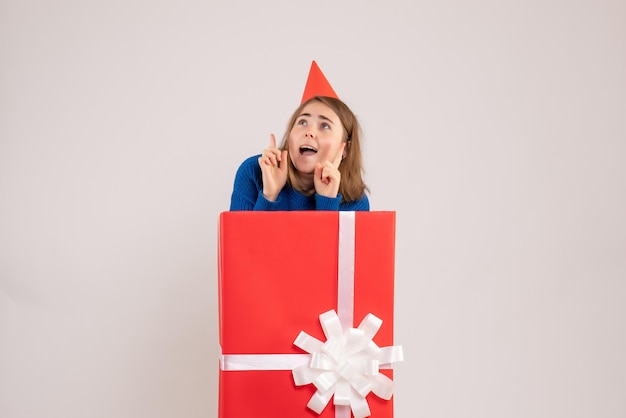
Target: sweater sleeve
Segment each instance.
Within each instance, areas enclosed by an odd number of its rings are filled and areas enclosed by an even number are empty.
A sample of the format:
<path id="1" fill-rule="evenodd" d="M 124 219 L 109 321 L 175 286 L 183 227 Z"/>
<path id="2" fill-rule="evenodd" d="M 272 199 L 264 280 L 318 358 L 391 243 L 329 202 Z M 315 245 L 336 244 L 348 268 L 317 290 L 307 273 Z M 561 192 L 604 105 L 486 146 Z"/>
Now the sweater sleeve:
<path id="1" fill-rule="evenodd" d="M 315 200 L 316 210 L 331 211 L 339 211 L 340 203 L 342 198 L 341 194 L 336 196 L 338 197 L 332 198 L 320 195 L 315 192 Z"/>
<path id="2" fill-rule="evenodd" d="M 331 198 L 320 195 L 316 193 L 315 198 L 316 210 L 337 211 L 369 211 L 369 201 L 367 195 L 363 195 L 363 197 L 356 201 L 341 203 L 342 195 L 338 194 L 336 198 Z"/>
<path id="3" fill-rule="evenodd" d="M 260 191 L 257 198 L 256 204 L 254 206 L 253 210 L 258 211 L 275 211 L 280 209 L 282 203 L 279 195 L 276 201 L 273 202 L 266 199 L 262 192 Z"/>
<path id="4" fill-rule="evenodd" d="M 262 188 L 260 170 L 258 166 L 258 155 L 246 159 L 239 167 L 235 175 L 233 191 L 231 197 L 230 211 L 239 211 L 254 210 L 259 199 L 260 191 Z"/>
<path id="5" fill-rule="evenodd" d="M 345 202 L 340 205 L 339 210 L 342 211 L 369 211 L 370 207 L 369 200 L 365 193 L 359 200 L 349 202 Z"/>

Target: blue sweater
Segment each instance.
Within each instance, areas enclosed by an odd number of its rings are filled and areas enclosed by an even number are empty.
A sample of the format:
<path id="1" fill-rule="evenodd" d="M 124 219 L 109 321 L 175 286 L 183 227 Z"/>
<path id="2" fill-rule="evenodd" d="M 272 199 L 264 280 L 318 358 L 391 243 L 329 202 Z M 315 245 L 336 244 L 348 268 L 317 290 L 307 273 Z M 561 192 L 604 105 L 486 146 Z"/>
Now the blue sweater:
<path id="1" fill-rule="evenodd" d="M 334 199 L 316 194 L 308 196 L 297 191 L 288 184 L 283 188 L 274 202 L 268 201 L 263 195 L 262 174 L 258 162 L 259 154 L 245 160 L 238 169 L 235 178 L 230 207 L 231 211 L 255 210 L 278 211 L 326 210 L 331 211 L 369 211 L 369 200 L 365 194 L 358 201 L 341 202 L 343 196 L 339 195 Z"/>

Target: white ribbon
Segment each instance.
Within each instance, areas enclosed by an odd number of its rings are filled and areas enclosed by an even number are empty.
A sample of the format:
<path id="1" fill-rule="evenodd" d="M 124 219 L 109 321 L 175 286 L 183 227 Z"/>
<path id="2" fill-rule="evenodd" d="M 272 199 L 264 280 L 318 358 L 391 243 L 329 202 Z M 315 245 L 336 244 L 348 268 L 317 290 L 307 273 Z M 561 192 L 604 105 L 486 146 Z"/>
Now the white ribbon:
<path id="1" fill-rule="evenodd" d="M 389 400 L 393 393 L 393 381 L 383 374 L 379 373 L 380 369 L 391 368 L 391 364 L 403 360 L 402 346 L 378 347 L 372 339 L 382 325 L 382 321 L 370 312 L 356 329 L 352 328 L 354 307 L 354 274 L 355 212 L 343 212 L 339 211 L 338 288 L 338 311 L 331 310 L 320 315 L 320 320 L 326 339 L 325 343 L 301 330 L 294 344 L 309 354 L 285 354 L 221 355 L 220 360 L 221 370 L 292 370 L 295 385 L 314 384 L 317 389 L 306 406 L 320 414 L 332 397 L 335 408 L 335 418 L 350 418 L 350 410 L 356 418 L 364 418 L 370 415 L 370 409 L 365 397 L 371 392 L 383 399 Z"/>
<path id="2" fill-rule="evenodd" d="M 355 211 L 343 212 L 339 211 L 339 236 L 338 259 L 338 303 L 337 310 L 340 321 L 343 328 L 347 329 L 353 326 L 354 298 L 354 276 L 355 254 Z"/>
<path id="3" fill-rule="evenodd" d="M 325 343 L 302 331 L 293 343 L 310 354 L 310 360 L 308 364 L 295 368 L 292 372 L 295 384 L 299 386 L 309 384 L 314 384 L 317 390 L 306 406 L 320 414 L 334 395 L 334 406 L 349 406 L 355 418 L 363 418 L 370 415 L 370 410 L 365 397 L 371 392 L 383 399 L 389 400 L 393 393 L 393 381 L 379 372 L 382 364 L 386 365 L 403 360 L 402 346 L 396 346 L 380 348 L 371 340 L 382 324 L 381 320 L 371 313 L 366 316 L 358 327 L 343 331 L 337 314 L 333 309 L 320 315 L 320 320 L 326 339 Z"/>
<path id="4" fill-rule="evenodd" d="M 258 354 L 244 355 L 231 354 L 220 356 L 220 368 L 225 371 L 265 370 L 291 370 L 308 363 L 310 356 L 306 354 Z"/>

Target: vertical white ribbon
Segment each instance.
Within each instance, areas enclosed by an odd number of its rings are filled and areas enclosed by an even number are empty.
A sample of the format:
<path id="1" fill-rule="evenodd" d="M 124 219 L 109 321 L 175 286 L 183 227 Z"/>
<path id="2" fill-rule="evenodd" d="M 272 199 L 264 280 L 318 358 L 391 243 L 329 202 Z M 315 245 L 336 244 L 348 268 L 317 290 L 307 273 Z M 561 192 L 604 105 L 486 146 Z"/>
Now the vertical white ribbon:
<path id="1" fill-rule="evenodd" d="M 355 211 L 339 211 L 339 235 L 338 258 L 338 301 L 337 312 L 343 331 L 353 327 L 354 319 L 354 276 L 355 254 Z M 349 405 L 335 405 L 335 418 L 351 418 L 351 409 Z"/>
<path id="2" fill-rule="evenodd" d="M 339 236 L 338 259 L 338 301 L 337 312 L 342 328 L 346 330 L 353 327 L 354 305 L 354 277 L 355 255 L 355 211 L 349 211 L 347 212 L 339 211 Z"/>

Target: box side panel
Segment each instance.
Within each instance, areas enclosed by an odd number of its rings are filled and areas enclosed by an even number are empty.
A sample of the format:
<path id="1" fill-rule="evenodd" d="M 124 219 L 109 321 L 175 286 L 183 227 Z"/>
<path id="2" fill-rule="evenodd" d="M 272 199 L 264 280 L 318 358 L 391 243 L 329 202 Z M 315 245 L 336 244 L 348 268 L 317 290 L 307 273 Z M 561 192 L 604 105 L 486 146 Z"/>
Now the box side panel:
<path id="1" fill-rule="evenodd" d="M 221 343 L 223 352 L 242 354 L 301 353 L 292 343 L 301 330 L 322 339 L 323 335 L 319 322 L 318 315 L 330 309 L 336 309 L 337 292 L 336 285 L 338 216 L 336 212 L 313 213 L 301 212 L 262 213 L 246 212 L 232 212 L 222 218 L 220 293 L 221 307 Z"/>
<path id="2" fill-rule="evenodd" d="M 355 294 L 354 327 L 370 312 L 384 321 L 374 340 L 379 346 L 388 346 L 393 345 L 394 285 L 395 241 L 395 212 L 365 212 L 357 213 L 356 220 L 355 267 Z"/>

